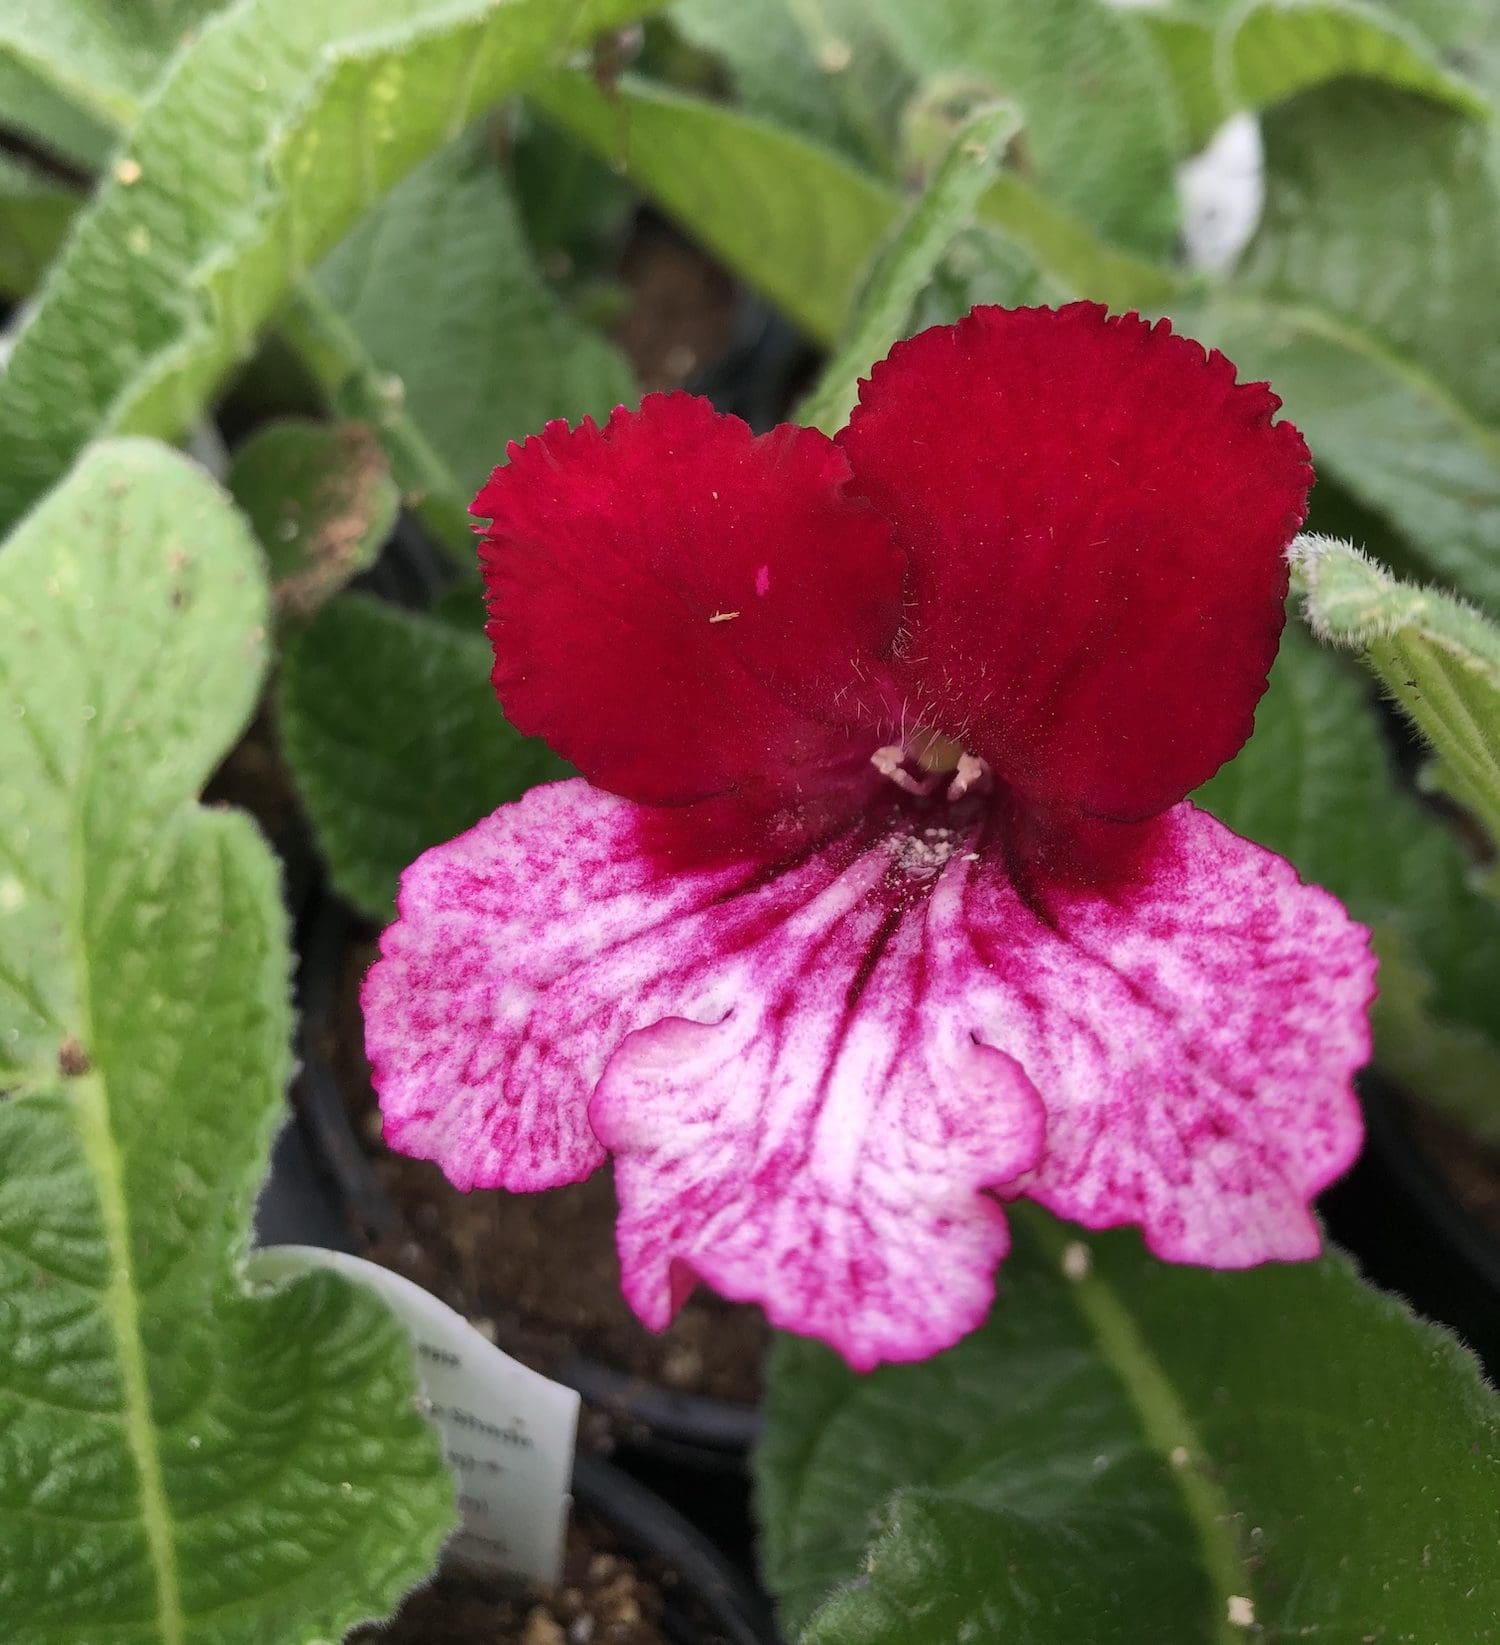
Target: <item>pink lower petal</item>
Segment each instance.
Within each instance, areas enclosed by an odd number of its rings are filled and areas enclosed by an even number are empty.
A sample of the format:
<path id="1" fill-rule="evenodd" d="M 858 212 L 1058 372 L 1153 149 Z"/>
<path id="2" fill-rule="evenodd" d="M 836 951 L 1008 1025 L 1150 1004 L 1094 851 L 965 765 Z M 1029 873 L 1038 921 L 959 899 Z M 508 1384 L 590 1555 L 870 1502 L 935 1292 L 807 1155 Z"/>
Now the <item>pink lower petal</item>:
<path id="1" fill-rule="evenodd" d="M 856 1366 L 927 1356 L 981 1321 L 1008 1236 L 993 1190 L 1030 1196 L 1093 1227 L 1136 1221 L 1159 1255 L 1225 1267 L 1314 1254 L 1319 1240 L 1307 1201 L 1354 1157 L 1361 1130 L 1349 1079 L 1366 1057 L 1373 968 L 1366 935 L 1329 896 L 1187 804 L 1129 833 L 1131 868 L 1092 886 L 1072 870 L 1016 888 L 1005 869 L 996 814 L 969 800 L 948 813 L 892 804 L 823 841 L 770 853 L 702 849 L 701 816 L 638 806 L 574 781 L 537 790 L 413 866 L 365 993 L 368 1041 L 392 1144 L 440 1163 L 458 1186 L 542 1187 L 579 1178 L 614 1152 L 625 1291 L 646 1323 L 662 1327 L 699 1277 L 729 1296 L 761 1301 L 776 1324 L 830 1341 Z"/>
<path id="2" fill-rule="evenodd" d="M 1019 1060 L 1043 1095 L 1048 1115 L 1047 1154 L 1021 1190 L 1054 1211 L 1094 1228 L 1139 1223 L 1150 1248 L 1164 1259 L 1227 1268 L 1316 1256 L 1321 1238 L 1308 1202 L 1352 1163 L 1362 1140 L 1361 1116 L 1350 1081 L 1371 1053 L 1368 1016 L 1376 969 L 1367 934 L 1326 891 L 1302 884 L 1291 866 L 1185 802 L 1151 823 L 1151 850 L 1140 882 L 1111 897 L 1055 886 L 1043 893 L 1054 931 L 1036 927 L 1021 941 L 1013 907 L 997 889 L 973 913 L 974 951 L 1001 984 L 985 1028 Z"/>
<path id="3" fill-rule="evenodd" d="M 979 1324 L 993 1297 L 993 1271 L 1008 1245 L 1003 1211 L 982 1189 L 1007 1183 L 1039 1159 L 1043 1113 L 1029 1082 L 1007 1055 L 974 1042 L 965 1012 L 961 898 L 943 891 L 929 899 L 930 869 L 909 876 L 888 844 L 859 828 L 768 873 L 765 861 L 717 859 L 712 867 L 670 869 L 662 831 L 697 827 L 692 814 L 647 810 L 574 781 L 540 789 L 418 861 L 403 879 L 399 914 L 364 990 L 368 1042 L 391 1145 L 438 1162 L 458 1186 L 541 1187 L 579 1178 L 615 1150 L 626 1292 L 648 1325 L 665 1326 L 697 1272 L 728 1294 L 762 1301 L 776 1323 L 829 1340 L 857 1365 L 925 1356 Z"/>

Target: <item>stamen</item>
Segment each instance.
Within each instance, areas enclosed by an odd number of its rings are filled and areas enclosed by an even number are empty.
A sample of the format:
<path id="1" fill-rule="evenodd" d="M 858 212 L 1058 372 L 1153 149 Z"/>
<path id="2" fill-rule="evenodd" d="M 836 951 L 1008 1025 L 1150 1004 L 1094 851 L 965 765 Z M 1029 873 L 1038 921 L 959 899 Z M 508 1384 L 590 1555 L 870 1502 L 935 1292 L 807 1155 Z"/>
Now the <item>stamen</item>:
<path id="1" fill-rule="evenodd" d="M 948 787 L 946 797 L 949 802 L 955 802 L 971 791 L 981 791 L 988 786 L 991 775 L 991 769 L 986 761 L 979 757 L 964 753 L 959 758 L 955 773 Z"/>
<path id="2" fill-rule="evenodd" d="M 871 755 L 871 762 L 878 772 L 889 779 L 904 791 L 917 797 L 927 797 L 933 793 L 939 780 L 938 775 L 933 773 L 919 779 L 905 769 L 906 751 L 900 744 L 880 747 Z"/>
<path id="3" fill-rule="evenodd" d="M 938 733 L 919 731 L 909 744 L 894 744 L 881 747 L 872 754 L 871 762 L 877 770 L 905 792 L 921 799 L 932 795 L 944 777 L 951 779 L 946 786 L 946 800 L 952 804 L 972 792 L 983 792 L 992 777 L 991 768 L 982 758 L 964 752 L 960 745 Z M 922 774 L 918 775 L 907 769 L 908 760 L 915 761 Z"/>

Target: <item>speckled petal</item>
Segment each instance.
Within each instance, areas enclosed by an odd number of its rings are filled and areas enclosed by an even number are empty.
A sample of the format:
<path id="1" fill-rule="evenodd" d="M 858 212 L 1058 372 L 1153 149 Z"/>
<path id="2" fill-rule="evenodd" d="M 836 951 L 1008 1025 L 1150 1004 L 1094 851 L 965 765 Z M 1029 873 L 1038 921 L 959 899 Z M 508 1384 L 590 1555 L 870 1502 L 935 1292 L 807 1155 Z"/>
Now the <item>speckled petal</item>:
<path id="1" fill-rule="evenodd" d="M 365 989 L 369 1049 L 393 1146 L 438 1161 L 457 1185 L 538 1188 L 579 1178 L 614 1153 L 624 1290 L 645 1323 L 663 1327 L 699 1278 L 729 1297 L 760 1301 L 775 1324 L 831 1342 L 857 1367 L 924 1357 L 954 1342 L 983 1319 L 1008 1239 L 999 1199 L 1024 1193 L 1093 1227 L 1136 1221 L 1161 1256 L 1225 1267 L 1315 1254 L 1319 1240 L 1307 1202 L 1353 1158 L 1361 1132 L 1350 1077 L 1366 1057 L 1373 965 L 1365 932 L 1286 864 L 1185 804 L 1147 825 L 1115 825 L 1108 881 L 1008 870 L 1003 811 L 989 802 L 871 802 L 853 822 L 779 852 L 694 854 L 695 809 L 645 808 L 572 781 L 537 790 L 407 871 L 400 910 Z"/>
<path id="2" fill-rule="evenodd" d="M 981 1322 L 1008 1239 L 1002 1208 L 984 1189 L 1005 1184 L 1038 1161 L 1043 1120 L 1035 1092 L 1009 1057 L 974 1041 L 966 1015 L 958 882 L 932 896 L 941 851 L 860 822 L 783 862 L 720 856 L 701 868 L 673 867 L 662 833 L 694 828 L 693 813 L 640 807 L 574 781 L 538 789 L 407 870 L 395 924 L 364 987 L 368 1046 L 392 1146 L 438 1162 L 459 1187 L 539 1188 L 581 1178 L 614 1149 L 626 1294 L 648 1325 L 665 1326 L 697 1274 L 727 1294 L 761 1301 L 778 1324 L 831 1341 L 856 1365 L 926 1356 Z"/>
<path id="3" fill-rule="evenodd" d="M 1046 919 L 1027 936 L 1008 894 L 992 883 L 970 912 L 976 958 L 996 980 L 995 1013 L 984 1016 L 985 1032 L 1018 1059 L 1042 1094 L 1048 1113 L 1047 1153 L 1022 1190 L 1057 1213 L 1095 1228 L 1138 1223 L 1152 1252 L 1166 1259 L 1226 1268 L 1317 1256 L 1321 1237 L 1309 1201 L 1352 1163 L 1362 1142 L 1362 1121 L 1351 1079 L 1371 1053 L 1368 1017 L 1376 970 L 1368 935 L 1327 891 L 1303 884 L 1287 861 L 1237 836 L 1186 802 L 1145 826 L 1136 874 L 1106 893 L 1061 881 L 1038 889 Z"/>

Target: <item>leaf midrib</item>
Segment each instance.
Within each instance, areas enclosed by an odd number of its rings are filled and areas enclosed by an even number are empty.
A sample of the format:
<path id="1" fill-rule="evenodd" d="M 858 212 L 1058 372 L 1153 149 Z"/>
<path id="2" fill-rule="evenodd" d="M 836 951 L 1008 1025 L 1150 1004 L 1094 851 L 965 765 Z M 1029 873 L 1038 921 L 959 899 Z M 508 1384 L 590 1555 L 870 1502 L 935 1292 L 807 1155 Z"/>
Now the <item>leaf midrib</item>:
<path id="1" fill-rule="evenodd" d="M 116 1343 L 122 1390 L 121 1424 L 138 1474 L 142 1521 L 156 1585 L 160 1645 L 183 1645 L 185 1630 L 171 1515 L 151 1411 L 150 1387 L 131 1257 L 130 1227 L 119 1148 L 113 1129 L 105 1080 L 94 1072 L 71 1081 L 72 1106 L 85 1161 L 95 1185 L 111 1271 L 110 1281 L 100 1294 L 102 1308 Z"/>
<path id="2" fill-rule="evenodd" d="M 1208 1471 L 1209 1453 L 1192 1418 L 1166 1372 L 1110 1286 L 1092 1266 L 1083 1276 L 1065 1281 L 1080 1318 L 1096 1340 L 1102 1357 L 1115 1371 L 1126 1399 L 1139 1418 L 1146 1442 L 1176 1484 L 1199 1544 L 1205 1573 L 1219 1600 L 1218 1616 L 1210 1618 L 1218 1645 L 1243 1645 L 1244 1631 L 1229 1621 L 1229 1600 L 1235 1596 L 1251 1597 L 1241 1553 L 1233 1528 L 1235 1521 L 1230 1501 Z M 1025 1207 L 1013 1206 L 1010 1214 L 1023 1224 L 1033 1240 L 1059 1267 L 1070 1243 L 1069 1230 Z M 1173 1461 L 1184 1451 L 1185 1460 Z"/>
<path id="3" fill-rule="evenodd" d="M 155 1585 L 159 1645 L 184 1645 L 186 1635 L 172 1518 L 152 1414 L 151 1390 L 135 1280 L 129 1215 L 120 1147 L 115 1131 L 106 1079 L 97 1059 L 89 1071 L 68 1080 L 68 1092 L 84 1162 L 95 1186 L 109 1269 L 109 1282 L 99 1293 L 103 1314 L 115 1342 L 121 1386 L 121 1425 L 137 1474 L 142 1526 Z M 98 1059 L 89 950 L 85 938 L 89 855 L 83 822 L 89 781 L 87 750 L 74 777 L 75 795 L 69 830 L 71 903 L 66 936 L 77 959 L 75 981 L 80 1042 L 87 1055 Z"/>

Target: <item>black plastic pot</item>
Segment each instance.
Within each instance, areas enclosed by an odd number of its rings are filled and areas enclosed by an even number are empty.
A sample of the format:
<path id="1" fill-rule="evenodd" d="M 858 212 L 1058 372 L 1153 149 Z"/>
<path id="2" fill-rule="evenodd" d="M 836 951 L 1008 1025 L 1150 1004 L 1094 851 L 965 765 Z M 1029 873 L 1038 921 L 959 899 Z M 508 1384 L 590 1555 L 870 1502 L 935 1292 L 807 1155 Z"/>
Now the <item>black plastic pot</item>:
<path id="1" fill-rule="evenodd" d="M 1481 1358 L 1491 1378 L 1500 1381 L 1500 1243 L 1462 1208 L 1439 1170 L 1425 1156 L 1412 1133 L 1408 1106 L 1395 1090 L 1368 1076 L 1360 1085 L 1367 1126 L 1367 1145 L 1355 1169 L 1320 1200 L 1320 1208 L 1333 1238 L 1356 1258 L 1368 1279 L 1403 1296 L 1420 1313 L 1449 1326 Z"/>
<path id="2" fill-rule="evenodd" d="M 327 1055 L 337 1011 L 339 983 L 353 929 L 351 916 L 338 901 L 326 896 L 317 902 L 303 928 L 299 978 L 301 1071 L 295 1091 L 296 1113 L 313 1156 L 361 1253 L 417 1242 L 396 1204 L 384 1191 L 350 1122 L 336 1072 Z M 723 1474 L 743 1473 L 746 1455 L 761 1426 L 757 1407 L 661 1387 L 576 1352 L 566 1352 L 548 1364 L 548 1373 L 577 1390 L 589 1406 L 606 1416 L 616 1444 L 641 1451 L 671 1466 Z M 499 1346 L 509 1351 L 519 1344 L 519 1326 L 508 1343 L 506 1323 L 500 1322 Z"/>
<path id="3" fill-rule="evenodd" d="M 609 1527 L 632 1553 L 658 1561 L 681 1577 L 681 1586 L 667 1594 L 663 1630 L 679 1645 L 773 1645 L 780 1645 L 769 1603 L 723 1555 L 675 1509 L 620 1469 L 586 1454 L 578 1455 L 572 1487 L 576 1504 Z"/>

